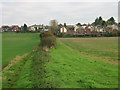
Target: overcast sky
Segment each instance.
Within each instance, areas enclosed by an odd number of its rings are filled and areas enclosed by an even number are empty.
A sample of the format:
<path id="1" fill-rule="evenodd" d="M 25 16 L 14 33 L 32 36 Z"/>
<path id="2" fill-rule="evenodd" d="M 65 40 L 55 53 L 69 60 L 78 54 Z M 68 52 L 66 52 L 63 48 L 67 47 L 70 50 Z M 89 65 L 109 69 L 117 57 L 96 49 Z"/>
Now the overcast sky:
<path id="1" fill-rule="evenodd" d="M 101 16 L 106 20 L 110 18 L 110 17 L 114 17 L 117 22 L 118 20 L 118 0 L 115 0 L 114 2 L 110 0 L 107 0 L 107 2 L 104 2 L 104 0 L 102 2 L 98 1 L 96 2 L 95 0 L 92 2 L 87 2 L 90 0 L 85 0 L 80 2 L 76 1 L 66 2 L 48 2 L 48 0 L 45 2 L 39 2 L 36 0 L 26 0 L 26 1 L 21 0 L 21 2 L 17 2 L 16 0 L 1 0 L 0 9 L 2 4 L 2 11 L 0 15 L 0 18 L 2 15 L 2 25 L 22 25 L 25 23 L 29 25 L 38 24 L 46 24 L 48 25 L 50 20 L 55 19 L 60 23 L 62 23 L 63 25 L 64 22 L 68 24 L 75 24 L 79 22 L 82 23 L 92 23 L 96 18 L 97 17 Z"/>

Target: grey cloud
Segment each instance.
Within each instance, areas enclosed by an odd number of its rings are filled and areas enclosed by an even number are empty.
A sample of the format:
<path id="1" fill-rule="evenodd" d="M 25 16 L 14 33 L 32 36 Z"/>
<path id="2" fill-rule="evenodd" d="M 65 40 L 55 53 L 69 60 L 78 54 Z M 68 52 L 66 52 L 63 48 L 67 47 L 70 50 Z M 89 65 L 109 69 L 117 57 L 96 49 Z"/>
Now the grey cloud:
<path id="1" fill-rule="evenodd" d="M 111 17 L 111 16 L 115 17 L 116 20 L 118 20 L 118 15 L 117 17 L 118 9 L 117 2 L 9 2 L 5 3 L 2 3 L 3 12 L 2 13 L 3 24 L 17 24 L 21 25 L 25 23 L 30 24 L 28 25 L 35 24 L 49 24 L 49 20 L 53 19 L 57 19 L 59 23 L 63 23 L 65 22 L 69 24 L 76 24 L 78 22 L 85 23 L 89 23 L 93 22 L 93 20 L 97 17 L 101 15 L 105 19 L 107 19 Z"/>

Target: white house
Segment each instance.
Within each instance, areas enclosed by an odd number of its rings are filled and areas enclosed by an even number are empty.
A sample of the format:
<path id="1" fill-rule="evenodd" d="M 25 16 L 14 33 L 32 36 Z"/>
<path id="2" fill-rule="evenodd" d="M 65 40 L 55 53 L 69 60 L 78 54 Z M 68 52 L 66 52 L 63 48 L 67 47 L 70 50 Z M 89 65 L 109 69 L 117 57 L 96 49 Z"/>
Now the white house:
<path id="1" fill-rule="evenodd" d="M 31 26 L 29 30 L 30 31 L 35 31 L 36 30 L 35 27 Z"/>
<path id="2" fill-rule="evenodd" d="M 42 30 L 43 31 L 48 31 L 48 26 L 44 26 Z"/>
<path id="3" fill-rule="evenodd" d="M 42 25 L 33 25 L 29 27 L 29 31 L 36 31 L 43 30 L 44 26 Z"/>
<path id="4" fill-rule="evenodd" d="M 79 26 L 75 26 L 74 29 L 75 32 L 81 27 Z"/>
<path id="5" fill-rule="evenodd" d="M 88 26 L 88 30 L 89 28 L 91 32 L 92 30 L 93 32 L 94 28 L 93 26 Z"/>
<path id="6" fill-rule="evenodd" d="M 83 28 L 85 31 L 86 26 L 82 26 L 82 30 Z"/>
<path id="7" fill-rule="evenodd" d="M 60 29 L 60 33 L 66 33 L 67 31 L 68 30 L 64 27 L 63 27 L 61 28 Z"/>
<path id="8" fill-rule="evenodd" d="M 118 25 L 114 24 L 112 26 L 112 30 L 118 30 Z"/>

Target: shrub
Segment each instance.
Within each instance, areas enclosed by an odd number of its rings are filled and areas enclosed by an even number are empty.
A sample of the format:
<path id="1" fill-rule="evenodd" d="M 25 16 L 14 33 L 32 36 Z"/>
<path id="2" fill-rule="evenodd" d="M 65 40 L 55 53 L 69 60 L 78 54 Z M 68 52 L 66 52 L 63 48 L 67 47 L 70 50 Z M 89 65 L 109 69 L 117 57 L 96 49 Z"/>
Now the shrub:
<path id="1" fill-rule="evenodd" d="M 40 37 L 41 41 L 40 46 L 44 47 L 42 48 L 45 49 L 47 52 L 49 48 L 55 48 L 56 40 L 55 36 L 50 32 L 44 32 L 40 34 Z"/>

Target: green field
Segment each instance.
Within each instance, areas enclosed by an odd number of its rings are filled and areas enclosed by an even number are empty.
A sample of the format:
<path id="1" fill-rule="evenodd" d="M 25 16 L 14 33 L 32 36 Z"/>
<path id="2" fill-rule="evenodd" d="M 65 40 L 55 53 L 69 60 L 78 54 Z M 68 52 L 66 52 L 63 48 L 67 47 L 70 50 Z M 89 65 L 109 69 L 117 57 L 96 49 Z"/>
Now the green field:
<path id="1" fill-rule="evenodd" d="M 28 34 L 24 33 L 3 33 L 2 36 L 2 65 L 4 65 L 8 64 L 10 60 L 11 60 L 17 56 L 20 56 L 24 54 L 25 53 L 27 53 L 31 51 L 33 47 L 39 44 L 39 34 L 37 33 L 26 33 Z"/>
<path id="2" fill-rule="evenodd" d="M 106 37 L 96 38 L 58 38 L 57 40 L 57 44 L 56 48 L 52 49 L 48 52 L 43 51 L 38 47 L 33 47 L 38 45 L 39 43 L 39 34 L 9 34 L 5 33 L 3 37 L 4 37 L 3 42 L 4 47 L 3 48 L 4 54 L 9 53 L 10 54 L 6 54 L 7 58 L 3 55 L 3 61 L 4 59 L 6 64 L 7 63 L 12 60 L 11 64 L 7 66 L 7 67 L 3 69 L 3 87 L 18 88 L 46 88 L 44 87 L 53 88 L 117 88 L 118 86 L 118 66 L 117 62 L 118 62 L 117 58 L 118 52 L 118 46 L 117 37 L 109 38 L 111 37 L 105 38 Z M 18 58 L 14 58 L 15 56 L 19 56 Z M 13 52 L 12 53 L 8 50 L 12 50 Z M 10 52 L 5 52 L 7 50 Z M 14 43 L 14 47 L 13 45 L 12 43 Z M 11 44 L 9 43 L 12 42 Z M 6 45 L 4 44 L 7 43 Z"/>
<path id="3" fill-rule="evenodd" d="M 117 52 L 117 38 L 108 39 L 104 38 L 102 39 L 104 40 L 91 38 L 80 39 L 82 38 L 78 39 L 78 38 L 76 39 L 59 39 L 57 49 L 55 49 L 51 50 L 51 54 L 52 60 L 51 58 L 51 63 L 47 65 L 47 71 L 48 69 L 50 73 L 51 71 L 53 75 L 53 77 L 57 77 L 57 78 L 60 83 L 59 87 L 70 88 L 109 88 L 118 87 L 118 65 L 117 67 L 116 63 L 107 63 L 110 61 L 105 61 L 92 58 L 91 55 L 96 57 L 100 56 L 103 58 L 108 58 L 108 57 L 112 60 L 113 57 L 117 58 L 117 56 L 111 52 L 111 55 L 108 54 L 107 51 L 111 51 L 112 48 L 115 52 Z M 100 47 L 104 47 L 103 55 L 100 48 Z M 109 45 L 110 46 L 105 48 L 104 45 L 108 46 L 106 45 L 109 44 Z M 94 45 L 94 48 L 90 46 Z M 112 43 L 112 42 L 116 42 L 116 43 Z M 96 40 L 96 45 L 95 43 Z M 91 54 L 90 52 L 91 49 Z M 111 45 L 110 43 L 111 41 Z M 103 43 L 105 44 L 102 44 Z M 87 46 L 89 47 L 86 47 Z M 105 53 L 107 54 L 104 54 Z M 117 62 L 117 59 L 116 60 Z"/>
<path id="4" fill-rule="evenodd" d="M 69 39 L 71 38 L 62 39 L 61 37 L 60 41 L 61 41 L 66 45 L 69 47 L 71 47 L 71 48 L 76 50 L 84 54 L 85 55 L 90 56 L 94 58 L 96 57 L 97 58 L 98 56 L 98 59 L 108 60 L 112 61 L 110 60 L 118 60 L 118 38 L 116 37 L 101 37 L 99 38 L 73 38 Z"/>

